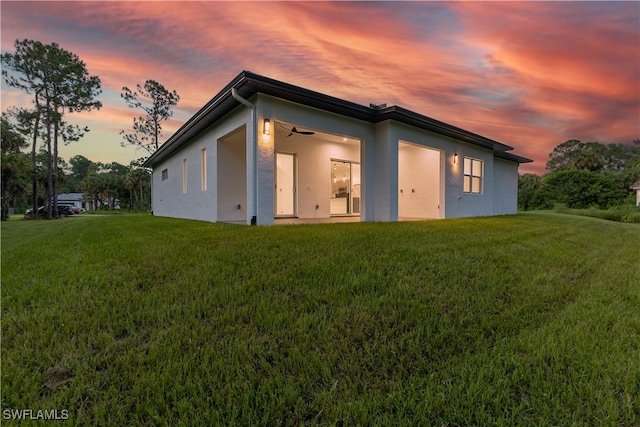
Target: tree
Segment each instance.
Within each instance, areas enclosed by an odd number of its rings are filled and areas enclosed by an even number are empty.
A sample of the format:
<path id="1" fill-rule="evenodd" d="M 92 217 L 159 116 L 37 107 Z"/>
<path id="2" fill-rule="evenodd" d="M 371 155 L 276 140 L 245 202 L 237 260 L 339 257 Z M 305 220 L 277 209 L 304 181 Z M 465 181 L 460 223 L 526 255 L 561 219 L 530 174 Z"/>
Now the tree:
<path id="1" fill-rule="evenodd" d="M 573 168 L 565 168 L 550 173 L 545 176 L 542 181 L 540 191 L 542 197 L 548 201 L 555 203 L 561 203 L 570 208 L 587 208 L 592 207 L 607 208 L 617 203 L 624 198 L 625 193 L 621 189 L 617 187 L 614 181 L 606 175 L 593 171 L 581 170 Z"/>
<path id="2" fill-rule="evenodd" d="M 69 163 L 72 177 L 79 180 L 83 179 L 90 171 L 92 167 L 95 167 L 95 163 L 89 159 L 81 155 L 77 155 L 69 159 Z"/>
<path id="3" fill-rule="evenodd" d="M 518 185 L 518 207 L 522 210 L 528 210 L 542 207 L 539 198 L 539 191 L 542 181 L 542 177 L 532 173 L 528 173 L 519 176 Z"/>
<path id="4" fill-rule="evenodd" d="M 171 92 L 159 83 L 153 80 L 147 80 L 143 86 L 137 85 L 137 90 L 134 92 L 127 87 L 123 87 L 121 95 L 130 108 L 138 108 L 144 111 L 145 115 L 133 119 L 133 127 L 132 131 L 128 133 L 123 130 L 119 133 L 125 138 L 122 144 L 123 147 L 129 144 L 146 150 L 149 155 L 154 153 L 160 147 L 160 139 L 162 135 L 162 122 L 172 117 L 173 113 L 171 107 L 176 106 L 180 98 L 178 94 L 175 90 Z"/>
<path id="5" fill-rule="evenodd" d="M 136 210 L 144 211 L 150 209 L 151 189 L 151 174 L 149 170 L 140 166 L 140 165 L 135 162 L 131 162 L 131 169 L 126 178 L 125 185 L 130 193 L 130 208 Z"/>
<path id="6" fill-rule="evenodd" d="M 104 187 L 102 176 L 96 172 L 90 172 L 82 181 L 80 185 L 85 198 L 88 204 L 88 210 L 94 210 L 99 208 L 101 204 L 103 199 L 102 194 Z"/>
<path id="7" fill-rule="evenodd" d="M 20 151 L 29 144 L 20 133 L 16 131 L 12 125 L 3 116 L 1 119 L 1 177 L 1 221 L 9 220 L 9 201 L 25 191 L 30 170 L 28 157 Z"/>
<path id="8" fill-rule="evenodd" d="M 553 152 L 549 154 L 549 160 L 546 165 L 547 169 L 552 172 L 564 168 L 574 168 L 584 170 L 596 171 L 603 170 L 619 170 L 624 169 L 629 159 L 640 155 L 640 144 L 604 144 L 596 142 L 590 142 L 584 143 L 578 140 L 569 140 L 554 148 Z"/>
<path id="9" fill-rule="evenodd" d="M 553 152 L 549 154 L 547 168 L 550 172 L 542 178 L 532 174 L 520 175 L 518 186 L 519 190 L 518 205 L 520 209 L 550 209 L 556 204 L 564 204 L 569 207 L 582 208 L 594 206 L 604 208 L 624 203 L 630 198 L 631 192 L 630 187 L 635 183 L 640 181 L 640 140 L 636 140 L 629 144 L 604 144 L 596 142 L 583 143 L 578 140 L 569 140 L 554 148 Z"/>
<path id="10" fill-rule="evenodd" d="M 86 201 L 88 202 L 88 209 L 92 210 L 99 209 L 114 209 L 129 204 L 129 190 L 127 180 L 131 171 L 130 167 L 115 162 L 109 163 L 92 163 L 87 167 L 88 172 L 81 180 L 79 187 L 85 194 Z M 77 164 L 78 160 L 83 160 L 77 156 L 73 158 L 73 163 Z"/>
<path id="11" fill-rule="evenodd" d="M 81 191 L 80 186 L 83 179 L 92 171 L 97 171 L 97 164 L 84 156 L 80 155 L 76 155 L 69 159 L 69 175 L 67 179 L 69 184 L 69 192 L 76 192 Z"/>
<path id="12" fill-rule="evenodd" d="M 41 127 L 42 123 L 40 119 L 40 112 L 37 108 L 33 110 L 11 107 L 8 111 L 6 115 L 15 119 L 16 123 L 15 128 L 23 135 L 31 137 L 31 154 L 30 158 L 31 164 L 31 204 L 32 212 L 36 212 L 38 208 L 38 186 L 37 165 L 37 142 L 41 132 Z"/>
<path id="13" fill-rule="evenodd" d="M 89 76 L 85 63 L 76 55 L 62 48 L 56 43 L 46 45 L 40 42 L 26 39 L 15 43 L 15 53 L 4 53 L 1 57 L 3 65 L 17 74 L 17 76 L 8 74 L 7 70 L 3 70 L 3 75 L 8 85 L 19 88 L 34 96 L 36 132 L 40 119 L 44 122 L 47 159 L 47 219 L 57 214 L 57 192 L 58 142 L 61 137 L 65 143 L 78 140 L 89 129 L 69 125 L 62 120 L 66 112 L 88 111 L 101 108 L 102 104 L 94 99 L 101 93 L 100 80 L 97 76 Z"/>

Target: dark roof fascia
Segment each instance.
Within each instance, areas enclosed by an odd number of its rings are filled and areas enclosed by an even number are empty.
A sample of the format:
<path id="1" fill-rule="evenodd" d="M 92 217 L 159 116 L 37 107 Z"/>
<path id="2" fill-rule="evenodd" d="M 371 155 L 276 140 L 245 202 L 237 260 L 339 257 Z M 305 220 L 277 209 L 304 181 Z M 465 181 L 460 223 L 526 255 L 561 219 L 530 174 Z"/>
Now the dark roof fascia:
<path id="1" fill-rule="evenodd" d="M 533 161 L 534 160 L 530 159 L 510 153 L 502 151 L 494 151 L 494 156 L 500 158 L 507 160 L 513 161 L 519 163 L 532 163 Z"/>
<path id="2" fill-rule="evenodd" d="M 231 94 L 231 89 L 235 87 L 239 94 L 247 100 L 257 93 L 261 93 L 292 102 L 371 123 L 377 123 L 387 120 L 393 120 L 479 146 L 491 149 L 496 153 L 512 150 L 512 147 L 465 130 L 397 106 L 382 108 L 371 108 L 263 76 L 244 70 L 183 125 L 145 162 L 145 166 L 153 166 L 222 117 L 241 105 Z M 516 161 L 529 162 L 532 160 L 513 155 L 501 157 Z"/>
<path id="3" fill-rule="evenodd" d="M 398 106 L 392 106 L 384 109 L 378 110 L 378 119 L 381 120 L 391 119 L 442 135 L 448 136 L 455 139 L 495 150 L 504 151 L 513 150 L 513 147 L 498 142 L 482 136 L 451 125 L 420 114 Z"/>
<path id="4" fill-rule="evenodd" d="M 248 85 L 253 89 L 252 93 L 261 93 L 292 102 L 364 121 L 373 122 L 375 117 L 375 110 L 365 106 L 304 88 L 245 71 L 247 78 Z"/>
<path id="5" fill-rule="evenodd" d="M 219 114 L 220 117 L 237 107 L 240 103 L 231 97 L 231 88 L 237 85 L 243 80 L 245 72 L 241 73 L 228 84 L 195 114 L 189 119 L 163 144 L 144 162 L 144 166 L 151 167 L 164 158 L 180 146 L 182 141 L 188 140 L 198 134 L 215 121 L 211 115 L 212 111 L 220 107 L 224 104 L 232 104 L 228 101 L 233 100 L 233 107 L 227 105 L 223 114 Z"/>
<path id="6" fill-rule="evenodd" d="M 145 162 L 145 166 L 151 166 L 160 161 L 188 140 L 201 132 L 214 122 L 242 104 L 231 96 L 231 89 L 235 87 L 239 95 L 246 99 L 253 97 L 256 93 L 261 93 L 296 103 L 369 122 L 374 122 L 375 116 L 375 110 L 361 105 L 323 94 L 269 78 L 247 71 L 243 71 L 182 126 Z"/>

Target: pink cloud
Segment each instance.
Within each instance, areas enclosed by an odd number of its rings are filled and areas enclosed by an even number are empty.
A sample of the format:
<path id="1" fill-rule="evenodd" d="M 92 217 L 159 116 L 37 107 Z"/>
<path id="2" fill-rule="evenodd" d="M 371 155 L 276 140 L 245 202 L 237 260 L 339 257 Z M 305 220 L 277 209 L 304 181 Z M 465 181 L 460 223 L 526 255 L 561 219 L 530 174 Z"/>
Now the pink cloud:
<path id="1" fill-rule="evenodd" d="M 32 38 L 47 42 L 56 41 L 86 61 L 90 73 L 100 75 L 105 93 L 104 128 L 113 131 L 130 125 L 134 113 L 117 97 L 122 88 L 155 79 L 182 96 L 173 121 L 165 130 L 175 129 L 243 69 L 366 105 L 370 102 L 396 104 L 515 146 L 518 153 L 536 159 L 537 164 L 524 166 L 542 173 L 547 154 L 554 146 L 570 138 L 623 142 L 640 136 L 640 79 L 639 12 L 633 3 L 517 2 L 380 3 L 372 2 L 49 2 L 37 3 L 2 2 L 2 51 L 11 50 L 14 38 Z M 3 89 L 3 102 L 17 100 Z"/>
<path id="2" fill-rule="evenodd" d="M 637 5 L 629 3 L 550 3 L 546 2 L 486 3 L 465 2 L 452 4 L 465 26 L 468 43 L 487 52 L 488 61 L 512 72 L 514 79 L 503 81 L 508 85 L 518 84 L 524 90 L 520 102 L 536 115 L 545 117 L 544 126 L 554 124 L 554 132 L 549 133 L 553 139 L 537 142 L 550 151 L 557 144 L 571 138 L 586 139 L 603 138 L 602 142 L 629 142 L 640 134 L 640 53 Z"/>

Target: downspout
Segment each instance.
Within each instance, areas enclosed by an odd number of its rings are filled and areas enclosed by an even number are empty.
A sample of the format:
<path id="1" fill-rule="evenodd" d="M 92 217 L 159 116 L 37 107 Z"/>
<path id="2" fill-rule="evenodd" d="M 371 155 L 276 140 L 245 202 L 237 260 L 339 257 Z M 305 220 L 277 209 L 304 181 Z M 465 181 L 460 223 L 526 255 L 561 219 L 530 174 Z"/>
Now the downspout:
<path id="1" fill-rule="evenodd" d="M 253 153 L 253 169 L 254 175 L 252 204 L 251 209 L 251 225 L 257 225 L 257 204 L 258 182 L 258 177 L 257 158 L 258 154 L 257 139 L 257 130 L 256 126 L 257 118 L 257 109 L 255 105 L 239 95 L 236 88 L 232 86 L 231 93 L 233 98 L 242 104 L 251 109 L 250 129 Z"/>

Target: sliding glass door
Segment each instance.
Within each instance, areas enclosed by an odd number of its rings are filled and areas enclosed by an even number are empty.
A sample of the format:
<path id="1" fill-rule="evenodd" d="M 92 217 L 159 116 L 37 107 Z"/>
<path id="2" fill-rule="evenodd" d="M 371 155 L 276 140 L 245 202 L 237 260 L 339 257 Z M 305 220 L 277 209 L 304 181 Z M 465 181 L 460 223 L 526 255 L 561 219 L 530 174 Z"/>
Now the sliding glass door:
<path id="1" fill-rule="evenodd" d="M 360 164 L 346 161 L 331 159 L 331 179 L 332 191 L 330 201 L 330 215 L 360 215 Z"/>

